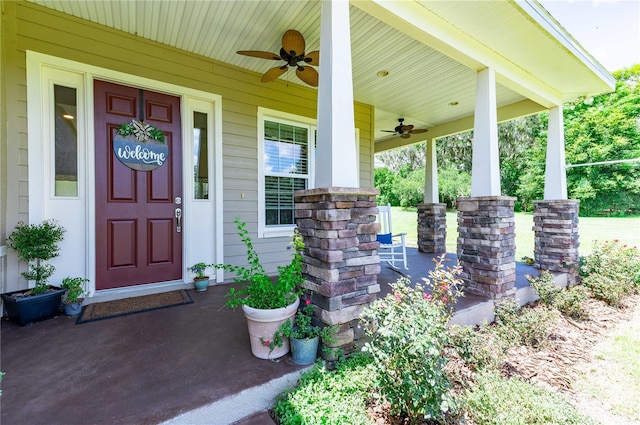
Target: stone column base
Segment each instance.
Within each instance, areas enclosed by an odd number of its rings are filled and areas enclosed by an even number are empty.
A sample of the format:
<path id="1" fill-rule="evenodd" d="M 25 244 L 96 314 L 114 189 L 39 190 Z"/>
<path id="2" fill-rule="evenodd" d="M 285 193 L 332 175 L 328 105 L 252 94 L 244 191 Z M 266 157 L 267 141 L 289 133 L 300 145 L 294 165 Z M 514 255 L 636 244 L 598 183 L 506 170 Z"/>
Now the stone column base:
<path id="1" fill-rule="evenodd" d="M 579 258 L 578 249 L 579 245 L 578 224 L 579 200 L 540 200 L 534 202 L 534 224 L 533 229 L 535 236 L 534 258 L 539 269 L 568 274 L 568 285 L 574 285 L 579 283 Z"/>
<path id="2" fill-rule="evenodd" d="M 316 308 L 316 318 L 328 325 L 338 325 L 336 340 L 331 346 L 341 348 L 346 355 L 355 349 L 355 341 L 365 335 L 358 327 L 360 313 L 376 298 L 380 288 L 376 278 L 380 272 L 380 260 L 377 252 L 379 245 L 375 238 L 381 226 L 376 221 L 377 210 L 376 197 L 380 192 L 376 189 L 332 187 L 295 191 L 295 215 L 297 224 L 305 243 L 303 270 L 305 280 L 303 285 L 311 294 L 311 299 Z"/>
<path id="3" fill-rule="evenodd" d="M 432 203 L 428 204 L 418 204 L 418 221 L 417 225 L 418 245 L 419 252 L 441 254 L 446 253 L 446 204 L 442 203 Z"/>
<path id="4" fill-rule="evenodd" d="M 461 276 L 467 286 L 466 290 L 470 293 L 496 299 L 515 295 L 515 234 L 514 203 L 516 198 L 512 197 L 497 196 L 495 197 L 462 197 L 457 199 L 458 211 L 458 233 L 457 254 L 463 271 Z"/>

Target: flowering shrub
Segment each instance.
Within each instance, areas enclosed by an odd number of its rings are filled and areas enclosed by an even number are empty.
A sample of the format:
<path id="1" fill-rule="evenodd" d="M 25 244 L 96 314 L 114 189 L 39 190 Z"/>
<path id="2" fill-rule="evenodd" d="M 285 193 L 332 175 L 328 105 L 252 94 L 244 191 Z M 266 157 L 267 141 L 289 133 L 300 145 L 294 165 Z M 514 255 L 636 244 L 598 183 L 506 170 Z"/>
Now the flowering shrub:
<path id="1" fill-rule="evenodd" d="M 445 267 L 443 263 L 447 261 L 444 254 L 437 259 L 432 259 L 436 264 L 435 269 L 428 272 L 429 278 L 421 278 L 425 283 L 425 287 L 428 288 L 430 293 L 425 293 L 425 299 L 441 304 L 444 310 L 449 316 L 453 314 L 455 307 L 457 298 L 463 296 L 463 291 L 462 289 L 463 281 L 456 277 L 462 273 L 459 263 L 452 267 Z"/>
<path id="2" fill-rule="evenodd" d="M 638 291 L 640 287 L 640 250 L 636 247 L 631 247 L 621 244 L 617 239 L 612 242 L 595 243 L 591 254 L 583 258 L 580 270 L 582 282 L 592 293 L 595 298 L 605 301 L 608 305 L 617 306 L 624 297 Z"/>
<path id="3" fill-rule="evenodd" d="M 454 406 L 454 401 L 450 391 L 450 382 L 444 368 L 449 359 L 446 349 L 448 344 L 447 323 L 449 316 L 445 310 L 445 301 L 434 300 L 425 293 L 422 285 L 417 284 L 412 288 L 408 279 L 402 278 L 392 285 L 393 292 L 382 299 L 377 300 L 363 312 L 361 319 L 365 324 L 364 328 L 371 341 L 365 344 L 364 350 L 370 353 L 373 359 L 373 364 L 377 371 L 377 381 L 380 394 L 390 403 L 393 414 L 407 415 L 411 424 L 423 418 L 442 419 Z M 441 278 L 448 281 L 454 278 L 441 275 Z"/>

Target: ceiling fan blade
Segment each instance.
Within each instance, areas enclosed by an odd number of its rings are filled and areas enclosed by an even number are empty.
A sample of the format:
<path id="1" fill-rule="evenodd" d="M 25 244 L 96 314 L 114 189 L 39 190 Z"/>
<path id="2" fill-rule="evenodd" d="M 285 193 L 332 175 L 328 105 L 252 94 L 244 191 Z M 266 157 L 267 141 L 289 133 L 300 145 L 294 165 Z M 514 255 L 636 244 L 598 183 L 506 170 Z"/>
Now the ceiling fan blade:
<path id="1" fill-rule="evenodd" d="M 304 82 L 311 86 L 318 87 L 318 82 L 319 76 L 317 71 L 313 68 L 309 66 L 304 67 L 300 66 L 296 70 L 296 75 Z"/>
<path id="2" fill-rule="evenodd" d="M 305 46 L 305 41 L 301 33 L 295 30 L 290 29 L 285 32 L 282 38 L 282 46 L 287 52 L 291 53 L 292 51 L 296 53 L 291 56 L 296 56 L 304 53 L 306 45 Z"/>
<path id="3" fill-rule="evenodd" d="M 401 132 L 410 132 L 415 127 L 412 125 L 403 125 L 399 127 L 401 128 Z"/>
<path id="4" fill-rule="evenodd" d="M 319 66 L 319 51 L 316 50 L 309 53 L 305 56 L 304 60 L 307 64 L 315 66 Z"/>
<path id="5" fill-rule="evenodd" d="M 404 139 L 407 139 L 411 137 L 412 136 L 408 133 L 404 133 L 406 134 L 401 134 L 400 137 Z"/>
<path id="6" fill-rule="evenodd" d="M 238 51 L 235 53 L 243 55 L 254 57 L 271 60 L 280 60 L 283 59 L 279 56 L 277 54 L 263 51 Z"/>
<path id="7" fill-rule="evenodd" d="M 415 129 L 417 130 L 413 130 L 412 129 L 411 134 L 415 134 L 424 133 L 428 131 L 428 129 Z"/>
<path id="8" fill-rule="evenodd" d="M 285 66 L 271 68 L 271 69 L 266 72 L 261 78 L 261 82 L 269 82 L 277 78 L 283 74 L 287 71 L 288 67 L 287 65 L 283 65 Z"/>
<path id="9" fill-rule="evenodd" d="M 379 131 L 385 132 L 396 133 L 396 131 L 394 130 L 381 130 Z"/>

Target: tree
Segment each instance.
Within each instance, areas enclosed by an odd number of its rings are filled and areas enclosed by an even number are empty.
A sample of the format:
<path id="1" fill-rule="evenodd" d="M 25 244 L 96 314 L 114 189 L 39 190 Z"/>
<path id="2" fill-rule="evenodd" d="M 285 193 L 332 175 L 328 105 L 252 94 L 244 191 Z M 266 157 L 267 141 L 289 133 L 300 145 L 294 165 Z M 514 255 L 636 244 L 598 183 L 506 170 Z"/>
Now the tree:
<path id="1" fill-rule="evenodd" d="M 424 142 L 418 143 L 387 151 L 376 154 L 376 159 L 384 163 L 385 167 L 396 173 L 398 173 L 403 168 L 411 171 L 425 166 L 425 156 L 426 154 Z"/>
<path id="2" fill-rule="evenodd" d="M 578 101 L 567 105 L 564 115 L 565 125 L 565 141 L 567 162 L 571 164 L 582 164 L 640 158 L 640 65 L 636 65 L 629 69 L 613 72 L 616 79 L 616 92 L 596 97 L 590 102 Z M 621 214 L 627 212 L 640 210 L 640 162 L 584 166 L 567 169 L 567 184 L 570 197 L 580 199 L 580 210 L 583 215 L 595 215 L 603 212 Z"/>

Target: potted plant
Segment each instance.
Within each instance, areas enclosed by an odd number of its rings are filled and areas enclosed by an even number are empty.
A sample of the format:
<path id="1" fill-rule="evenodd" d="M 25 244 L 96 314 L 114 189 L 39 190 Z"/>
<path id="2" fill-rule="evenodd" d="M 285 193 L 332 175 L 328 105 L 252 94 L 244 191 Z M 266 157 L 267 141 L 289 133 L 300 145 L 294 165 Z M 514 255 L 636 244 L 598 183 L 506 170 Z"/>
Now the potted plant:
<path id="1" fill-rule="evenodd" d="M 46 220 L 41 223 L 28 225 L 22 222 L 18 223 L 13 231 L 7 238 L 7 246 L 17 252 L 19 260 L 27 262 L 30 270 L 21 273 L 28 281 L 35 281 L 35 286 L 28 290 L 17 291 L 2 295 L 7 314 L 11 320 L 23 325 L 52 316 L 59 310 L 64 289 L 52 288 L 48 283 L 48 279 L 52 276 L 55 269 L 53 265 L 46 263 L 46 261 L 59 255 L 58 243 L 63 240 L 65 229 L 54 220 Z"/>
<path id="2" fill-rule="evenodd" d="M 65 277 L 62 282 L 61 287 L 66 291 L 62 297 L 62 302 L 64 306 L 65 314 L 69 316 L 73 316 L 77 315 L 81 312 L 83 299 L 87 292 L 85 288 L 85 283 L 89 281 L 88 279 L 79 277 Z"/>
<path id="3" fill-rule="evenodd" d="M 211 266 L 200 261 L 187 269 L 196 274 L 194 278 L 194 285 L 195 289 L 199 292 L 206 291 L 208 287 L 209 283 L 209 276 L 204 274 L 205 270 Z"/>
<path id="4" fill-rule="evenodd" d="M 323 327 L 312 324 L 315 308 L 310 299 L 306 299 L 303 306 L 296 314 L 292 324 L 285 322 L 279 330 L 283 337 L 289 338 L 294 363 L 302 365 L 308 365 L 314 363 L 317 357 L 319 342 L 321 338 L 326 343 L 332 342 L 335 332 L 335 327 L 331 326 Z M 278 341 L 278 336 L 274 340 Z"/>
<path id="5" fill-rule="evenodd" d="M 299 303 L 299 286 L 302 282 L 302 252 L 304 248 L 302 237 L 296 229 L 292 242 L 288 248 L 294 250 L 291 262 L 287 265 L 278 267 L 278 276 L 273 280 L 265 272 L 246 228 L 246 223 L 237 218 L 233 221 L 237 224 L 238 233 L 247 250 L 248 267 L 223 264 L 215 264 L 211 267 L 235 273 L 234 281 L 245 284 L 241 289 L 231 288 L 226 295 L 229 298 L 225 305 L 232 308 L 242 307 L 248 323 L 252 353 L 258 358 L 267 359 L 282 357 L 289 352 L 289 344 L 286 337 L 280 346 L 269 347 L 273 342 L 277 332 L 284 322 L 291 322 L 297 310 Z"/>

